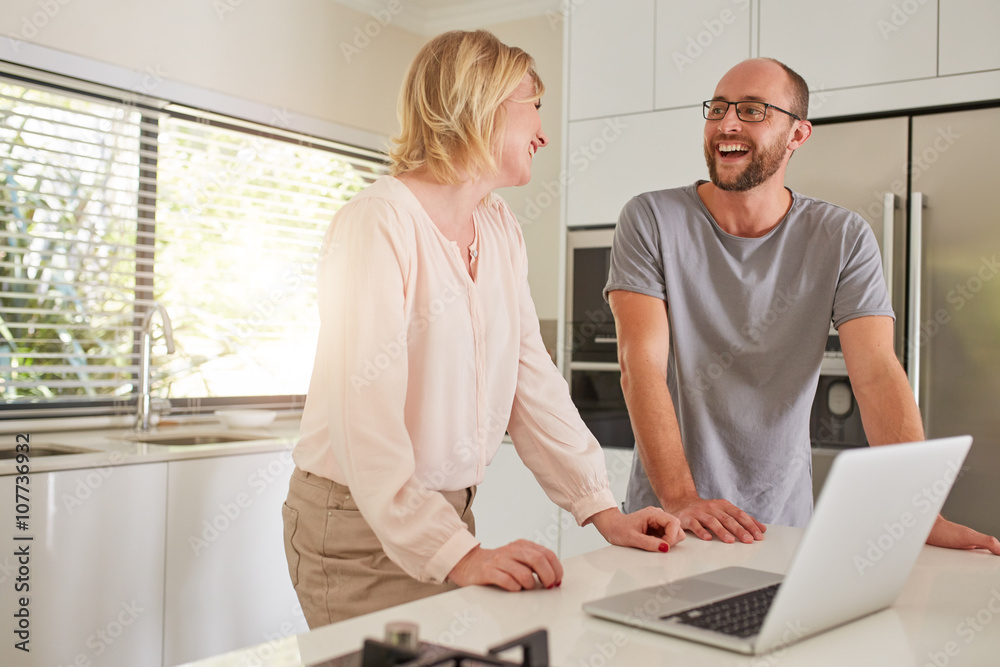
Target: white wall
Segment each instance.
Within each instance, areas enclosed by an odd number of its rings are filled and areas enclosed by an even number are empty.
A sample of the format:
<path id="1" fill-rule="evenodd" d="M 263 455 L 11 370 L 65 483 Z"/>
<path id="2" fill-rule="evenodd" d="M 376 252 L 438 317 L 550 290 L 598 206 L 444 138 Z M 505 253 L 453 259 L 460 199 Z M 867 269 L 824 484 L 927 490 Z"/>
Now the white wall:
<path id="1" fill-rule="evenodd" d="M 389 135 L 396 129 L 395 100 L 405 69 L 424 38 L 390 24 L 379 30 L 359 52 L 344 53 L 343 44 L 354 48 L 358 30 L 363 31 L 374 18 L 327 0 L 283 0 L 279 2 L 251 2 L 244 0 L 45 0 L 5 0 L 0 17 L 0 32 L 10 37 L 7 50 L 16 56 L 36 44 L 139 72 L 154 72 L 162 78 L 382 135 Z"/>

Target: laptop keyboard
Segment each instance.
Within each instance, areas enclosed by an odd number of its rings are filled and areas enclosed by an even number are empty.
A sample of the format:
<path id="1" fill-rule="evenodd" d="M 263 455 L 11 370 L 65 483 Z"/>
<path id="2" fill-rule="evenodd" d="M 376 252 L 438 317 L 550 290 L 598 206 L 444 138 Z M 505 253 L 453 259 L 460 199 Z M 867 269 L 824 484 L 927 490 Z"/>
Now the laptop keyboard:
<path id="1" fill-rule="evenodd" d="M 775 584 L 770 586 L 671 615 L 663 617 L 663 620 L 671 619 L 684 624 L 715 631 L 742 638 L 747 638 L 758 633 L 780 584 Z"/>

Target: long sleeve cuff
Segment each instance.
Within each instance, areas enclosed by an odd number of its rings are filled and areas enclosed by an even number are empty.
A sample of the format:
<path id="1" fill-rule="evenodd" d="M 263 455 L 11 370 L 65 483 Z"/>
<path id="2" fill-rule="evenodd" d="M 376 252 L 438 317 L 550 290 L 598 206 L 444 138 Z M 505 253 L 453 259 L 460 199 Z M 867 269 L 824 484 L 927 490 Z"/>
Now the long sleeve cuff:
<path id="1" fill-rule="evenodd" d="M 426 565 L 421 580 L 437 583 L 441 583 L 445 581 L 448 575 L 457 563 L 481 542 L 467 530 L 463 529 L 458 531 L 447 540 Z"/>
<path id="2" fill-rule="evenodd" d="M 578 525 L 582 525 L 588 518 L 601 511 L 608 509 L 617 507 L 618 505 L 610 489 L 605 488 L 595 493 L 577 500 L 571 505 L 570 510 Z"/>

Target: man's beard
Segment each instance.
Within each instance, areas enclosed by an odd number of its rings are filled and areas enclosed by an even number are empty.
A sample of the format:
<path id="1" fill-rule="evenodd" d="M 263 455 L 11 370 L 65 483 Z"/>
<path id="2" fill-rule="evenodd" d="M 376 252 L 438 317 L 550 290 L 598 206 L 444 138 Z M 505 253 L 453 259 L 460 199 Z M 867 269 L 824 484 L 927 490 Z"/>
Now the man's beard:
<path id="1" fill-rule="evenodd" d="M 762 149 L 746 141 L 740 140 L 753 148 L 753 156 L 749 164 L 739 173 L 729 181 L 723 181 L 720 177 L 716 164 L 718 157 L 716 152 L 707 141 L 703 147 L 711 181 L 717 187 L 723 190 L 741 192 L 750 190 L 764 183 L 780 169 L 785 153 L 785 146 L 780 138 Z"/>

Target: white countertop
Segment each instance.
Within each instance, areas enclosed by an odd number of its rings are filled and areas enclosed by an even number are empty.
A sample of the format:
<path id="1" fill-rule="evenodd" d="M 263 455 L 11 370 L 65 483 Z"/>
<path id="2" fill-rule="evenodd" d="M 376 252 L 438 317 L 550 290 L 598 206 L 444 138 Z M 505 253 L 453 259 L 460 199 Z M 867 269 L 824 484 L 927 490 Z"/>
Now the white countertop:
<path id="1" fill-rule="evenodd" d="M 585 601 L 730 565 L 739 565 L 784 573 L 803 532 L 799 529 L 771 526 L 764 541 L 749 545 L 706 542 L 690 537 L 666 555 L 612 546 L 566 560 L 563 583 L 559 589 L 514 593 L 483 587 L 465 588 L 332 625 L 306 633 L 194 663 L 199 667 L 233 667 L 249 664 L 279 667 L 310 665 L 359 649 L 364 637 L 382 638 L 386 622 L 404 620 L 419 623 L 422 640 L 478 652 L 541 627 L 549 630 L 550 664 L 569 667 L 602 667 L 608 665 L 641 665 L 726 666 L 731 665 L 892 666 L 997 665 L 1000 652 L 1000 558 L 981 552 L 965 552 L 925 547 L 899 599 L 892 608 L 808 639 L 776 653 L 752 658 L 590 617 L 580 609 Z"/>
<path id="2" fill-rule="evenodd" d="M 71 453 L 63 455 L 39 456 L 29 456 L 31 474 L 122 465 L 129 465 L 189 459 L 259 453 L 292 449 L 298 437 L 300 412 L 292 412 L 278 417 L 269 427 L 230 429 L 212 417 L 167 423 L 140 434 L 131 429 L 111 428 L 80 430 L 45 430 L 26 427 L 20 432 L 28 435 L 31 448 L 77 448 L 91 450 L 86 453 Z M 205 434 L 245 436 L 247 440 L 234 442 L 194 445 L 159 445 L 141 441 L 174 436 Z M 0 433 L 0 449 L 13 449 L 18 439 L 18 433 Z M 0 460 L 0 476 L 16 474 L 16 462 L 12 459 Z"/>

